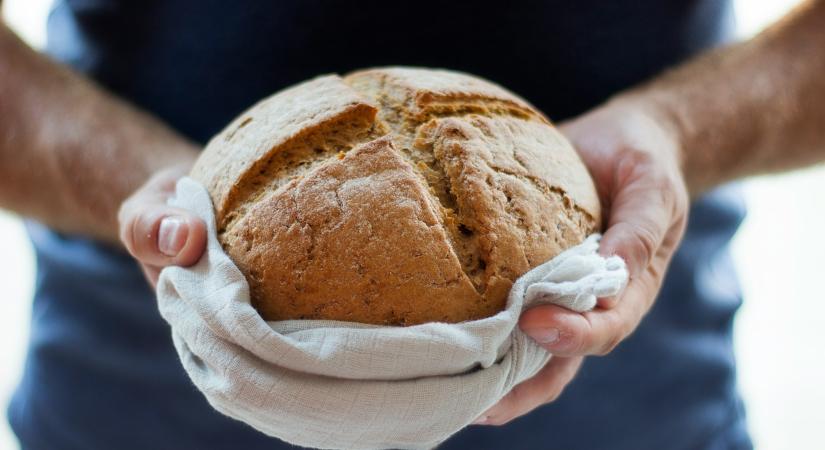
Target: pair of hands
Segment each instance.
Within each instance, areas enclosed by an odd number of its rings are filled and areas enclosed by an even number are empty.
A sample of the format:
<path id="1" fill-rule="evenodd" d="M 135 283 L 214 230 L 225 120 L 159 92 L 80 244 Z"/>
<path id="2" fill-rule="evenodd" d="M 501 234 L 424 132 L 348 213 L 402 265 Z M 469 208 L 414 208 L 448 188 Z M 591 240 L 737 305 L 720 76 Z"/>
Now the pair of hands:
<path id="1" fill-rule="evenodd" d="M 675 130 L 652 110 L 631 102 L 616 100 L 558 127 L 575 146 L 594 179 L 607 217 L 606 228 L 600 247 L 601 254 L 622 256 L 628 265 L 630 281 L 624 292 L 613 298 L 600 299 L 597 308 L 590 312 L 578 313 L 553 305 L 533 307 L 521 315 L 519 327 L 555 356 L 536 376 L 517 385 L 508 395 L 477 419 L 476 424 L 501 425 L 557 398 L 576 373 L 586 355 L 606 355 L 635 329 L 651 306 L 659 290 L 667 266 L 684 232 L 688 206 L 688 196 L 681 170 L 681 150 Z M 120 236 L 127 249 L 140 263 L 149 281 L 154 285 L 162 268 L 171 265 L 187 266 L 196 263 L 204 252 L 206 244 L 206 228 L 204 223 L 188 211 L 168 206 L 165 201 L 174 191 L 176 180 L 188 172 L 188 167 L 178 166 L 159 172 L 122 204 L 119 214 Z"/>

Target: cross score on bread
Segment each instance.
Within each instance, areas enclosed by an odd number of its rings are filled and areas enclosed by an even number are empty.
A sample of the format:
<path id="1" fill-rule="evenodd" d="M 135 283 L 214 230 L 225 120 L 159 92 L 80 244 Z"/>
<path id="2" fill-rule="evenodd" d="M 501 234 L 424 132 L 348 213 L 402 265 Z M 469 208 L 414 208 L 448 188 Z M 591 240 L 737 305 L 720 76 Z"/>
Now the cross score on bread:
<path id="1" fill-rule="evenodd" d="M 407 68 L 383 68 L 356 72 L 343 77 L 329 74 L 286 89 L 256 104 L 211 140 L 190 174 L 208 188 L 215 208 L 219 241 L 249 282 L 253 304 L 266 320 L 303 319 L 328 319 L 387 325 L 412 325 L 431 321 L 458 322 L 490 316 L 502 310 L 514 279 L 579 242 L 601 227 L 600 204 L 590 176 L 573 148 L 540 112 L 523 100 L 493 83 L 457 72 Z"/>

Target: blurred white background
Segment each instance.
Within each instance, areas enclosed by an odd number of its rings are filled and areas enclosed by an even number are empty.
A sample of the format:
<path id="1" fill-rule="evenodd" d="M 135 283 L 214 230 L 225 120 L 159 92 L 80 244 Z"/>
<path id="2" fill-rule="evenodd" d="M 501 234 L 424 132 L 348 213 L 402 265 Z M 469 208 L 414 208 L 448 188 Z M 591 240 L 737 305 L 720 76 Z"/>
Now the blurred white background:
<path id="1" fill-rule="evenodd" d="M 825 436 L 820 428 L 825 422 L 825 328 L 821 325 L 825 314 L 825 294 L 819 284 L 825 277 L 825 167 L 820 167 L 784 175 L 751 179 L 744 184 L 750 213 L 732 244 L 745 294 L 745 303 L 736 322 L 736 346 L 738 351 L 740 384 L 746 400 L 751 431 L 758 450 L 825 448 Z M 34 272 L 34 259 L 29 241 L 18 218 L 0 211 L 0 286 L 4 287 L 0 307 L 0 404 L 5 406 L 20 376 L 24 357 Z M 34 47 L 41 47 L 45 41 L 45 20 L 51 0 L 4 0 L 4 12 L 7 22 Z M 798 0 L 747 1 L 735 0 L 740 34 L 743 38 L 752 35 L 792 7 Z M 16 448 L 15 440 L 5 420 L 0 420 L 0 449 Z"/>

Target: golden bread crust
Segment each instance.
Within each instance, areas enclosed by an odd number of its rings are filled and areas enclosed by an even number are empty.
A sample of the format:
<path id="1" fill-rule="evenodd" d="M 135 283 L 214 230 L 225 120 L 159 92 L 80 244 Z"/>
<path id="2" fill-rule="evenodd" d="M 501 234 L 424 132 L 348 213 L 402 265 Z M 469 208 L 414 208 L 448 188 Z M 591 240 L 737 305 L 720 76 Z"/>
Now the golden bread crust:
<path id="1" fill-rule="evenodd" d="M 538 110 L 499 86 L 468 75 L 448 71 L 407 68 L 383 68 L 356 72 L 343 78 L 333 75 L 320 77 L 288 89 L 258 103 L 211 140 L 191 174 L 207 187 L 215 206 L 220 242 L 250 283 L 253 304 L 266 320 L 303 319 L 328 319 L 391 325 L 410 325 L 432 321 L 457 322 L 490 316 L 504 308 L 508 291 L 516 277 L 581 241 L 600 226 L 600 206 L 591 178 L 573 148 Z"/>

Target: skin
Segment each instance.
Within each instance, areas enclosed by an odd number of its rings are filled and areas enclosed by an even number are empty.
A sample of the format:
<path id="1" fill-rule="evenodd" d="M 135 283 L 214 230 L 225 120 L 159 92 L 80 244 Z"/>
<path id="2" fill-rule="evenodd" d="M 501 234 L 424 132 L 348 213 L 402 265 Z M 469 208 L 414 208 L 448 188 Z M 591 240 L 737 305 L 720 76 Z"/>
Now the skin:
<path id="1" fill-rule="evenodd" d="M 619 254 L 628 264 L 631 280 L 624 292 L 616 298 L 601 300 L 597 309 L 580 315 L 556 306 L 540 306 L 525 312 L 520 319 L 521 328 L 557 356 L 535 377 L 524 382 L 476 420 L 478 424 L 502 425 L 556 398 L 574 375 L 584 355 L 607 355 L 636 328 L 656 298 L 670 260 L 684 232 L 690 197 L 695 197 L 717 185 L 746 176 L 803 167 L 825 160 L 825 41 L 825 1 L 806 2 L 755 38 L 705 55 L 676 68 L 643 85 L 620 94 L 586 114 L 559 126 L 573 143 L 593 175 L 609 221 L 599 250 L 603 255 Z M 542 342 L 557 335 L 553 342 Z"/>
<path id="2" fill-rule="evenodd" d="M 155 118 L 106 92 L 99 86 L 32 50 L 16 37 L 4 24 L 0 23 L 0 207 L 37 220 L 61 232 L 91 236 L 115 246 L 124 245 L 141 260 L 150 279 L 156 278 L 157 267 L 172 264 L 190 265 L 198 260 L 205 244 L 205 225 L 184 211 L 156 207 L 169 192 L 168 176 L 180 176 L 188 171 L 198 154 L 198 147 Z M 188 231 L 182 246 L 168 256 L 160 252 L 157 239 L 160 222 L 163 217 L 178 217 Z M 152 187 L 152 193 L 123 202 L 144 183 Z M 127 225 L 119 226 L 118 213 L 121 206 L 130 219 Z"/>
<path id="3" fill-rule="evenodd" d="M 624 292 L 615 298 L 603 299 L 595 310 L 581 315 L 556 306 L 539 306 L 522 314 L 520 328 L 556 356 L 535 377 L 521 384 L 477 420 L 478 424 L 501 425 L 557 398 L 574 376 L 584 356 L 608 354 L 635 329 L 655 300 L 670 260 L 684 232 L 689 200 L 714 186 L 744 176 L 797 168 L 825 160 L 825 76 L 825 1 L 810 1 L 752 40 L 711 52 L 617 96 L 591 111 L 559 126 L 580 152 L 596 183 L 608 219 L 600 251 L 605 255 L 618 254 L 626 260 L 632 278 Z M 202 222 L 185 211 L 165 206 L 176 179 L 186 173 L 197 155 L 195 146 L 149 115 L 104 92 L 102 88 L 33 52 L 4 27 L 0 31 L 0 205 L 65 232 L 92 236 L 115 244 L 119 241 L 141 263 L 151 283 L 155 284 L 160 267 L 195 264 L 205 248 L 205 228 Z"/>

